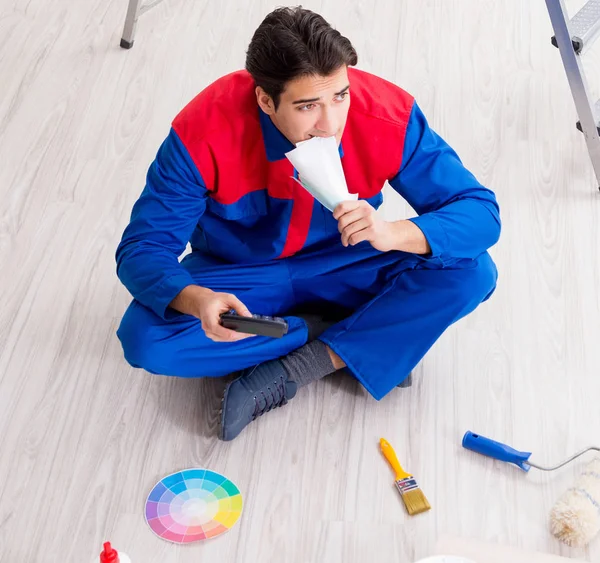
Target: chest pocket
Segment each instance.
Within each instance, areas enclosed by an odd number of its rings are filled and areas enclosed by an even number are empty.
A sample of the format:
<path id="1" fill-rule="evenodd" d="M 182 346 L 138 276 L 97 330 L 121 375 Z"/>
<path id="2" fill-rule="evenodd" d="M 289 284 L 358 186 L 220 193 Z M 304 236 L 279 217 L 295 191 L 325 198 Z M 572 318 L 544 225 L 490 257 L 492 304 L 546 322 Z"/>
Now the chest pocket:
<path id="1" fill-rule="evenodd" d="M 252 227 L 259 221 L 268 215 L 270 207 L 266 189 L 257 190 L 245 195 L 236 202 L 228 204 L 221 203 L 209 196 L 207 203 L 207 211 L 211 214 L 226 221 L 232 221 L 246 227 Z"/>

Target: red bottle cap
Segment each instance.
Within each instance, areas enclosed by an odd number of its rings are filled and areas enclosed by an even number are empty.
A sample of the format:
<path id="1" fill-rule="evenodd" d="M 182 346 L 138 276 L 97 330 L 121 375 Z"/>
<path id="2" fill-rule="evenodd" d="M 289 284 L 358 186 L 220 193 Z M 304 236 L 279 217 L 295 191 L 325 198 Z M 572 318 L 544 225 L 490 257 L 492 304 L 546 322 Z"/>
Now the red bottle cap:
<path id="1" fill-rule="evenodd" d="M 119 559 L 118 552 L 112 548 L 110 542 L 107 542 L 103 544 L 104 549 L 100 556 L 100 563 L 119 563 Z"/>

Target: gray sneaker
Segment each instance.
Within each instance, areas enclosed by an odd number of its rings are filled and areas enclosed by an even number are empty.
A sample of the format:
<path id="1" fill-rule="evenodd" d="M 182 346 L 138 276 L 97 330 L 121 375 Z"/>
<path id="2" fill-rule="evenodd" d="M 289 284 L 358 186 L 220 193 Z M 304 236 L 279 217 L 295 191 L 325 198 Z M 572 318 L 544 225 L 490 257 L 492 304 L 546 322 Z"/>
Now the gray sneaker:
<path id="1" fill-rule="evenodd" d="M 225 390 L 222 403 L 220 434 L 219 438 L 224 441 L 230 441 L 237 437 L 248 424 L 272 409 L 283 406 L 294 397 L 297 391 L 297 384 L 289 379 L 286 370 L 278 360 L 273 360 L 245 370 L 241 376 L 230 383 Z"/>
<path id="2" fill-rule="evenodd" d="M 411 387 L 413 382 L 412 379 L 412 372 L 410 372 L 406 378 L 399 384 L 396 386 L 402 388 L 406 388 Z"/>

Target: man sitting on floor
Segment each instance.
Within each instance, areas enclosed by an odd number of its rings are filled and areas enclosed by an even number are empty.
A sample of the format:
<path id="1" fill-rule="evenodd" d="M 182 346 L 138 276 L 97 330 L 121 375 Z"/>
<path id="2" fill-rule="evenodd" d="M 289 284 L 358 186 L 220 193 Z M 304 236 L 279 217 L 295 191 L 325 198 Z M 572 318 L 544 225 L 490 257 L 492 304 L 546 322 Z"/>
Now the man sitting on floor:
<path id="1" fill-rule="evenodd" d="M 401 383 L 446 329 L 486 300 L 494 292 L 498 271 L 486 250 L 497 242 L 501 230 L 497 198 L 465 168 L 454 151 L 429 126 L 415 99 L 396 85 L 355 68 L 358 57 L 351 43 L 317 14 L 301 8 L 281 8 L 269 14 L 256 31 L 248 49 L 245 70 L 230 74 L 209 85 L 179 113 L 149 170 L 146 185 L 134 208 L 116 255 L 118 277 L 134 297 L 117 331 L 128 363 L 152 373 L 184 377 L 217 377 L 240 371 L 240 376 L 228 385 L 224 395 L 220 438 L 230 441 L 258 416 L 291 400 L 300 387 L 345 367 L 377 400 Z M 286 155 L 297 143 L 315 137 L 336 137 L 349 192 L 359 196 L 329 211 L 293 179 L 295 172 Z M 290 330 L 281 339 L 230 331 L 220 324 L 220 315 L 232 309 L 243 315 L 285 316 Z M 386 223 L 377 213 L 386 180 L 414 208 L 417 217 Z M 327 317 L 303 314 L 320 309 L 336 312 Z M 192 252 L 179 261 L 189 241 Z"/>

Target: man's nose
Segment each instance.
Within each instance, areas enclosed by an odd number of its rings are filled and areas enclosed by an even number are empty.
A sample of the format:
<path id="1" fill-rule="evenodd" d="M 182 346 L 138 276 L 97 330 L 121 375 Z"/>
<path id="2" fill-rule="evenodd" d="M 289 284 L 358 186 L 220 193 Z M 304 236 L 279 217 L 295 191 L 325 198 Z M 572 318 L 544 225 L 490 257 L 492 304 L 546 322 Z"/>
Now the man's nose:
<path id="1" fill-rule="evenodd" d="M 332 136 L 336 134 L 337 128 L 332 116 L 325 112 L 324 112 L 314 127 L 324 136 Z"/>

